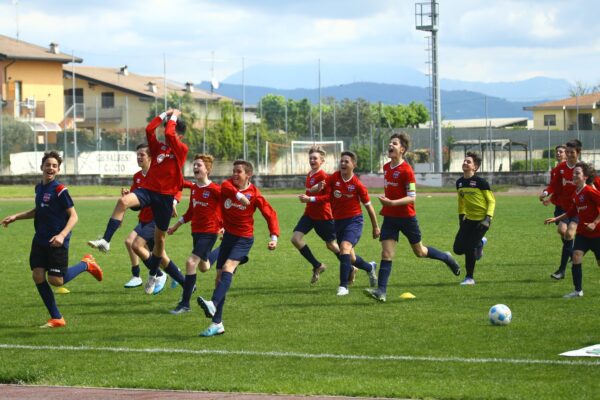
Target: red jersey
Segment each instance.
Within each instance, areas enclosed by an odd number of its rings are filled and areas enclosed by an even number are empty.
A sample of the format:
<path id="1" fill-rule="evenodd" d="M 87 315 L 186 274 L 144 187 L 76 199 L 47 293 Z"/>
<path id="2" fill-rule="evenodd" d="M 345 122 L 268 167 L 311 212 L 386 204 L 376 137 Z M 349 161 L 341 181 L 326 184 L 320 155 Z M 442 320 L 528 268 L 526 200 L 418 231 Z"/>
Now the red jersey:
<path id="1" fill-rule="evenodd" d="M 151 155 L 151 165 L 149 170 L 143 187 L 147 189 L 161 194 L 174 195 L 181 190 L 183 183 L 183 176 L 182 169 L 186 160 L 188 151 L 188 147 L 178 139 L 175 130 L 176 122 L 170 119 L 167 123 L 165 130 L 165 139 L 166 143 L 159 142 L 156 137 L 155 130 L 162 122 L 161 117 L 155 117 L 146 128 L 146 135 Z"/>
<path id="2" fill-rule="evenodd" d="M 254 214 L 257 208 L 258 208 L 266 221 L 271 235 L 279 236 L 280 233 L 277 215 L 275 211 L 262 195 L 258 188 L 252 184 L 244 190 L 239 190 L 233 183 L 231 179 L 226 179 L 221 186 L 221 210 L 223 221 L 223 226 L 226 231 L 234 235 L 242 237 L 252 237 L 254 228 Z M 242 193 L 250 201 L 250 205 L 245 206 L 240 203 L 236 196 L 238 192 Z"/>
<path id="3" fill-rule="evenodd" d="M 550 175 L 550 183 L 546 189 L 544 190 L 548 195 L 553 194 L 553 189 L 551 185 L 552 180 L 556 178 L 555 177 L 558 173 L 558 165 L 551 170 Z M 550 198 L 550 202 L 555 205 L 559 205 L 558 204 L 557 196 L 553 195 Z"/>
<path id="4" fill-rule="evenodd" d="M 407 196 L 416 197 L 416 181 L 413 170 L 407 162 L 404 160 L 393 168 L 390 161 L 383 166 L 384 174 L 384 189 L 385 197 L 391 200 L 401 199 Z M 383 206 L 380 215 L 392 217 L 414 217 L 416 214 L 414 203 L 401 206 Z"/>
<path id="5" fill-rule="evenodd" d="M 132 192 L 136 189 L 142 187 L 146 177 L 142 170 L 141 170 L 134 174 L 133 178 L 133 182 L 130 188 L 130 192 Z M 153 219 L 153 215 L 151 207 L 146 207 L 141 209 L 138 215 L 138 219 L 140 223 L 150 223 Z"/>
<path id="6" fill-rule="evenodd" d="M 182 218 L 185 223 L 192 221 L 191 226 L 192 233 L 218 233 L 222 226 L 220 207 L 221 189 L 219 185 L 211 181 L 208 185 L 200 186 L 197 184 L 190 188 L 191 192 L 189 206 Z"/>
<path id="7" fill-rule="evenodd" d="M 563 161 L 555 167 L 557 173 L 553 176 L 549 186 L 553 197 L 557 196 L 554 204 L 558 205 L 564 210 L 568 210 L 571 205 L 572 196 L 575 191 L 576 186 L 573 180 L 574 165 L 569 167 L 567 161 Z"/>
<path id="8" fill-rule="evenodd" d="M 577 234 L 586 237 L 595 238 L 600 237 L 600 224 L 597 225 L 594 231 L 589 231 L 583 223 L 588 223 L 593 222 L 600 212 L 600 192 L 596 190 L 590 185 L 585 185 L 582 189 L 574 191 L 571 201 L 571 205 L 568 210 L 567 215 L 570 217 L 579 216 L 579 222 L 577 228 Z"/>
<path id="9" fill-rule="evenodd" d="M 310 202 L 306 204 L 304 215 L 308 216 L 313 220 L 332 220 L 333 218 L 330 201 L 323 201 L 321 202 Z M 326 172 L 320 169 L 316 172 L 310 171 L 307 176 L 305 184 L 306 190 L 306 195 L 310 196 L 314 196 L 314 194 L 310 192 L 310 188 L 316 184 L 327 179 L 328 176 Z M 324 190 L 318 194 L 324 194 L 325 188 Z"/>
<path id="10" fill-rule="evenodd" d="M 326 179 L 325 194 L 316 197 L 316 202 L 330 201 L 332 209 L 333 217 L 336 220 L 351 218 L 362 214 L 361 202 L 366 205 L 370 203 L 370 198 L 367 189 L 358 178 L 355 174 L 346 182 L 342 177 L 340 171 L 337 171 Z"/>

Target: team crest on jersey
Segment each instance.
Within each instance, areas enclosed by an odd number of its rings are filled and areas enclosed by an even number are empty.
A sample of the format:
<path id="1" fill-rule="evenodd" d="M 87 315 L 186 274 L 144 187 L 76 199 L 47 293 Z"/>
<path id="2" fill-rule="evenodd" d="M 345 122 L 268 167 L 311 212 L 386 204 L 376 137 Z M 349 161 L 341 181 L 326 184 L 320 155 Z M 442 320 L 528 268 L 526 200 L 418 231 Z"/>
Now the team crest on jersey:
<path id="1" fill-rule="evenodd" d="M 49 193 L 44 193 L 43 198 L 43 202 L 45 202 L 45 203 L 49 202 L 51 198 L 51 194 Z"/>
<path id="2" fill-rule="evenodd" d="M 582 194 L 583 195 L 579 195 L 579 199 L 581 203 L 582 202 L 584 201 L 584 195 Z"/>
<path id="3" fill-rule="evenodd" d="M 206 199 L 207 197 L 208 199 L 210 195 L 210 191 L 204 191 L 202 195 L 202 197 Z"/>
<path id="4" fill-rule="evenodd" d="M 161 150 L 166 151 L 167 150 L 167 146 L 163 145 L 162 147 L 161 145 Z"/>
<path id="5" fill-rule="evenodd" d="M 336 186 L 340 186 L 340 182 L 338 180 L 335 185 Z"/>
<path id="6" fill-rule="evenodd" d="M 395 179 L 399 177 L 400 175 L 400 171 L 394 171 L 393 175 L 393 179 L 394 177 Z"/>
<path id="7" fill-rule="evenodd" d="M 157 163 L 159 164 L 163 162 L 166 156 L 165 154 L 159 154 L 157 157 Z"/>
<path id="8" fill-rule="evenodd" d="M 314 184 L 314 178 L 311 178 L 309 182 L 311 186 L 312 185 Z"/>
<path id="9" fill-rule="evenodd" d="M 347 187 L 348 191 L 352 192 L 353 191 L 355 190 L 355 185 L 348 185 Z"/>
<path id="10" fill-rule="evenodd" d="M 469 184 L 471 187 L 475 187 L 477 186 L 477 182 L 475 181 L 470 181 Z"/>

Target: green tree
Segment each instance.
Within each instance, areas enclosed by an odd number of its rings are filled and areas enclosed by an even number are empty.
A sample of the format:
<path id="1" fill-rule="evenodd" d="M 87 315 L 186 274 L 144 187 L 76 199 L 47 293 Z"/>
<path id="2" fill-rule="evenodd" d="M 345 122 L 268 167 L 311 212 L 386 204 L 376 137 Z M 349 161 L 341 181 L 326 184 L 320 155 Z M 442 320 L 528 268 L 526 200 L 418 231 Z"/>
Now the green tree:
<path id="1" fill-rule="evenodd" d="M 237 109 L 232 102 L 224 101 L 220 103 L 221 119 L 207 130 L 207 144 L 211 154 L 220 159 L 232 160 L 243 157 L 243 128 L 242 124 L 241 110 Z"/>

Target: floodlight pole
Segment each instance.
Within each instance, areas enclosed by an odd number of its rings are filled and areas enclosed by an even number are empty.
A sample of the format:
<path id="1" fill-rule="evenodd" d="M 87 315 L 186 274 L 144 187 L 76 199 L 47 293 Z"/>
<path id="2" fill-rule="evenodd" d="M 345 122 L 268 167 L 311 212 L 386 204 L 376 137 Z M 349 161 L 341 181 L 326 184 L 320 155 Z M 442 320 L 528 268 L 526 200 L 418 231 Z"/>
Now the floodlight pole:
<path id="1" fill-rule="evenodd" d="M 322 104 L 321 83 L 321 61 L 319 58 L 318 63 L 318 83 L 319 89 L 318 93 L 319 97 L 319 140 L 323 142 L 322 121 Z"/>
<path id="2" fill-rule="evenodd" d="M 242 57 L 242 115 L 243 137 L 243 159 L 247 161 L 247 141 L 246 134 L 245 101 L 245 59 L 246 58 Z"/>

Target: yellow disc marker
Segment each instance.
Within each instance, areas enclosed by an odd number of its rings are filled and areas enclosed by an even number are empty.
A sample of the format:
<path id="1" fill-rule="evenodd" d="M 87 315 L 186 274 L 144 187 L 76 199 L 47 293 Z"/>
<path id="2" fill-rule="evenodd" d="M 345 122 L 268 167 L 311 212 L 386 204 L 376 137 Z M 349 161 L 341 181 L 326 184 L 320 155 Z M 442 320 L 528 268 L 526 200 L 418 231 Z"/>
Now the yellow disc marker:
<path id="1" fill-rule="evenodd" d="M 70 290 L 63 286 L 61 286 L 55 290 L 55 293 L 62 294 L 66 294 L 70 293 Z"/>
<path id="2" fill-rule="evenodd" d="M 416 298 L 416 296 L 409 292 L 405 292 L 400 295 L 400 298 L 405 300 L 414 299 Z"/>

